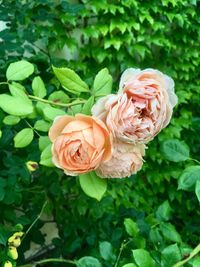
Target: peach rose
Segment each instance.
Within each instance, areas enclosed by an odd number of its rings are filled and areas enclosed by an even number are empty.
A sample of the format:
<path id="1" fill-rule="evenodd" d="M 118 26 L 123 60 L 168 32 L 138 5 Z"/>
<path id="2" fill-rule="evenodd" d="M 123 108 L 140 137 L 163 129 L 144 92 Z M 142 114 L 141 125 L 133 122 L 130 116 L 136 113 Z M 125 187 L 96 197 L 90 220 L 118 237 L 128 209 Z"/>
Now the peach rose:
<path id="1" fill-rule="evenodd" d="M 153 139 L 170 121 L 173 109 L 177 102 L 177 97 L 174 92 L 174 83 L 171 78 L 156 70 L 148 69 L 142 71 L 138 69 L 131 69 L 126 70 L 122 75 L 120 82 L 120 87 L 118 95 L 109 95 L 99 100 L 94 106 L 91 113 L 105 122 L 108 128 L 113 133 L 114 137 L 126 142 L 133 143 L 146 143 Z"/>
<path id="2" fill-rule="evenodd" d="M 65 174 L 73 176 L 91 171 L 96 169 L 102 162 L 106 162 L 111 158 L 112 150 L 112 146 L 110 134 L 105 125 L 102 121 L 96 118 L 89 116 L 78 114 L 74 117 L 66 115 L 58 117 L 54 120 L 54 122 L 49 131 L 49 137 L 53 144 L 52 147 L 53 161 L 56 166 L 64 170 Z"/>
<path id="3" fill-rule="evenodd" d="M 132 174 L 134 174 L 139 171 L 142 167 L 143 163 L 143 157 L 145 153 L 145 145 L 141 144 L 135 145 L 119 141 L 115 141 L 117 142 L 114 142 L 114 148 L 112 158 L 108 161 L 104 163 L 100 164 L 100 165 L 96 171 L 96 172 L 100 177 L 105 178 L 121 178 L 128 177 Z"/>

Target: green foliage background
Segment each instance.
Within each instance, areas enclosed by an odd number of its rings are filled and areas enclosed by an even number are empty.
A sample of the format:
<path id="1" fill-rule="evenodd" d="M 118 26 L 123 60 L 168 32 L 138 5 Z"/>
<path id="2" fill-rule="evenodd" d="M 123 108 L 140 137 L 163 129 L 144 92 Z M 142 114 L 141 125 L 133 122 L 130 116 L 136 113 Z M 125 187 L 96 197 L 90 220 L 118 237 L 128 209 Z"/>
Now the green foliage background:
<path id="1" fill-rule="evenodd" d="M 194 161 L 169 162 L 162 151 L 163 143 L 169 139 L 179 139 L 188 145 L 190 150 L 190 158 L 200 160 L 200 143 L 199 139 L 200 121 L 200 55 L 200 8 L 199 1 L 193 0 L 119 0 L 69 1 L 61 0 L 53 1 L 49 0 L 23 1 L 8 0 L 0 2 L 0 19 L 6 22 L 7 28 L 0 32 L 0 80 L 5 81 L 6 69 L 11 62 L 24 58 L 35 64 L 36 74 L 41 76 L 46 85 L 48 96 L 57 88 L 51 68 L 52 64 L 59 67 L 64 66 L 74 69 L 90 86 L 98 70 L 107 67 L 114 78 L 114 91 L 118 89 L 118 82 L 122 71 L 129 67 L 144 68 L 156 68 L 173 77 L 179 102 L 170 125 L 158 135 L 156 139 L 149 144 L 143 170 L 135 176 L 120 180 L 108 180 L 108 190 L 100 202 L 87 197 L 80 188 L 78 180 L 73 177 L 67 177 L 59 170 L 40 165 L 38 170 L 30 174 L 25 164 L 29 160 L 40 162 L 40 155 L 37 136 L 29 146 L 23 149 L 14 148 L 13 137 L 28 124 L 23 119 L 15 126 L 6 125 L 3 121 L 6 115 L 2 110 L 0 116 L 0 124 L 3 135 L 0 140 L 0 158 L 1 164 L 0 177 L 0 244 L 5 245 L 7 236 L 6 225 L 20 223 L 27 229 L 40 212 L 43 203 L 48 199 L 46 211 L 58 227 L 59 237 L 52 240 L 52 244 L 46 249 L 41 229 L 46 222 L 42 219 L 38 221 L 24 240 L 20 248 L 18 265 L 24 264 L 24 252 L 29 249 L 31 241 L 41 245 L 42 254 L 29 261 L 52 257 L 61 257 L 74 260 L 86 256 L 96 257 L 103 266 L 121 266 L 127 263 L 133 263 L 130 267 L 138 266 L 143 267 L 159 266 L 168 267 L 186 257 L 191 250 L 200 243 L 200 217 L 199 202 L 193 190 L 187 191 L 177 190 L 179 178 L 185 168 L 194 165 Z M 136 254 L 146 255 L 142 249 L 148 251 L 156 263 L 139 263 Z M 200 266 L 199 258 L 195 257 L 195 261 L 191 261 L 184 266 Z M 31 78 L 22 83 L 30 93 Z M 115 265 L 121 247 L 123 249 L 118 264 Z M 1 86 L 1 92 L 7 92 L 7 86 Z M 59 263 L 59 267 L 67 264 Z"/>

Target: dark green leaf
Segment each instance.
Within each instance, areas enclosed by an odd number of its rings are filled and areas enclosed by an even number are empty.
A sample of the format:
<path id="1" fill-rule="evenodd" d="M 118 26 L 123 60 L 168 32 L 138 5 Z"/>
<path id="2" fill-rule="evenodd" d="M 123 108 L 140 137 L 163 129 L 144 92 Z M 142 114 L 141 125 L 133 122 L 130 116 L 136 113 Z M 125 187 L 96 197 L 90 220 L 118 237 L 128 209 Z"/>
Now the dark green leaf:
<path id="1" fill-rule="evenodd" d="M 77 266 L 78 267 L 102 267 L 102 266 L 98 259 L 95 258 L 90 256 L 86 256 L 82 258 L 81 258 L 76 262 Z"/>
<path id="2" fill-rule="evenodd" d="M 198 166 L 191 166 L 186 168 L 183 172 L 179 179 L 178 185 L 178 189 L 186 190 L 192 190 L 194 187 L 197 181 L 200 180 L 200 166 L 196 165 Z"/>
<path id="3" fill-rule="evenodd" d="M 164 156 L 167 160 L 175 162 L 179 162 L 187 160 L 189 157 L 189 149 L 187 145 L 183 142 L 176 139 L 170 139 L 172 140 L 168 140 L 162 143 L 162 151 Z"/>

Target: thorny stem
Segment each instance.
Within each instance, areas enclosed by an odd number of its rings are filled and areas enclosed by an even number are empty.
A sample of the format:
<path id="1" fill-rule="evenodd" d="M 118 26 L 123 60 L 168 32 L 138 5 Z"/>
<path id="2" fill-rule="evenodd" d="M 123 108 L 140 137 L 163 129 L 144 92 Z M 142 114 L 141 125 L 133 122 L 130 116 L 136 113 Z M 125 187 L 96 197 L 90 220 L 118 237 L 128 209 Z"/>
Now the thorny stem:
<path id="1" fill-rule="evenodd" d="M 82 100 L 70 103 L 64 104 L 66 103 L 59 103 L 52 101 L 40 98 L 32 95 L 28 95 L 29 98 L 35 100 L 35 101 L 39 101 L 45 103 L 53 105 L 55 105 L 63 107 L 70 107 L 76 105 L 83 104 L 87 101 L 86 100 Z"/>
<path id="2" fill-rule="evenodd" d="M 46 259 L 34 262 L 31 264 L 31 263 L 19 266 L 20 267 L 29 267 L 43 264 L 53 262 L 68 263 L 75 265 L 77 264 L 73 261 L 72 260 L 68 260 L 60 258 L 48 258 L 50 259 Z"/>
<path id="3" fill-rule="evenodd" d="M 173 267 L 181 267 L 182 266 L 191 259 L 197 255 L 200 251 L 200 243 L 198 246 L 194 248 L 194 249 L 187 258 L 179 262 L 172 266 Z"/>

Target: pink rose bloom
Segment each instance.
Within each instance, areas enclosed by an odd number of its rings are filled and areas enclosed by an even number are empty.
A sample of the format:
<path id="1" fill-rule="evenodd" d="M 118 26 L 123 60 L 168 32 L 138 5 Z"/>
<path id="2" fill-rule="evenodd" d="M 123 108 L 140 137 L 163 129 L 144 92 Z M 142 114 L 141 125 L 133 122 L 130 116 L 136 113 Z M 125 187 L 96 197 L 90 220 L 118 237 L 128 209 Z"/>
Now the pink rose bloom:
<path id="1" fill-rule="evenodd" d="M 59 168 L 63 169 L 66 174 L 72 176 L 88 172 L 96 169 L 102 163 L 109 160 L 112 154 L 112 146 L 111 137 L 109 132 L 105 125 L 102 121 L 94 117 L 78 114 L 74 117 L 66 115 L 58 117 L 54 121 L 49 131 L 49 137 L 53 144 L 52 147 L 53 163 Z"/>
<path id="2" fill-rule="evenodd" d="M 143 160 L 142 156 L 144 156 L 145 152 L 145 145 L 141 144 L 136 145 L 125 143 L 120 141 L 116 141 L 114 144 L 114 148 L 113 152 L 112 157 L 109 161 L 102 163 L 96 171 L 96 172 L 100 177 L 105 178 L 121 178 L 128 177 L 133 174 L 137 172 L 141 169 L 143 164 Z"/>
<path id="3" fill-rule="evenodd" d="M 166 75 L 156 70 L 148 69 L 143 70 L 130 68 L 125 71 L 121 76 L 119 92 L 117 95 L 109 95 L 100 99 L 94 106 L 92 109 L 92 114 L 105 122 L 108 128 L 112 133 L 114 137 L 128 143 L 146 143 L 153 139 L 163 128 L 167 126 L 171 119 L 173 108 L 177 103 L 177 97 L 174 91 L 174 83 L 172 79 Z"/>

